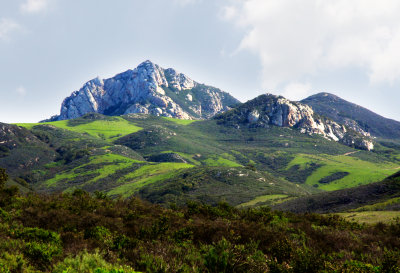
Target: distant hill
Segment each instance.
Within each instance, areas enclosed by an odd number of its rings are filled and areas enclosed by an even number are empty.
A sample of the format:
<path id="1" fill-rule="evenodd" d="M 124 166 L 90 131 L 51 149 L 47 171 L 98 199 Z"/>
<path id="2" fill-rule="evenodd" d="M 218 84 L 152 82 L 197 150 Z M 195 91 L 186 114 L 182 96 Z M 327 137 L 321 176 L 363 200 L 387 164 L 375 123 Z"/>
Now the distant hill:
<path id="1" fill-rule="evenodd" d="M 319 213 L 340 212 L 357 209 L 358 208 L 368 206 L 372 208 L 383 210 L 400 210 L 400 172 L 396 173 L 397 174 L 392 175 L 380 182 L 374 183 L 353 188 L 340 190 L 331 192 L 326 192 L 306 197 L 302 197 L 279 204 L 274 207 L 275 209 L 291 211 L 297 213 L 314 212 Z"/>
<path id="2" fill-rule="evenodd" d="M 230 106 L 237 104 L 239 101 L 227 93 L 219 89 L 196 82 L 185 75 L 171 68 L 164 69 L 150 61 L 145 61 L 136 68 L 132 70 L 128 70 L 113 77 L 108 79 L 104 79 L 96 78 L 88 82 L 79 90 L 74 92 L 63 101 L 59 115 L 52 117 L 49 121 L 72 119 L 80 117 L 88 113 L 93 112 L 108 115 L 120 115 L 132 113 L 142 113 L 182 119 L 206 119 L 211 117 L 218 113 L 228 110 Z"/>
<path id="3" fill-rule="evenodd" d="M 393 139 L 400 138 L 400 122 L 390 119 L 385 118 L 365 108 L 345 100 L 335 95 L 328 93 L 319 93 L 302 100 L 301 102 L 312 107 L 315 112 L 323 116 L 325 116 L 339 123 L 344 124 L 355 130 L 360 131 L 360 129 L 371 134 L 372 136 Z"/>
<path id="4" fill-rule="evenodd" d="M 238 106 L 230 111 L 220 114 L 215 117 L 220 123 L 237 128 L 242 126 L 250 128 L 261 127 L 275 126 L 298 129 L 302 133 L 320 135 L 327 139 L 339 142 L 346 145 L 361 149 L 370 150 L 374 148 L 373 142 L 365 135 L 361 134 L 330 119 L 316 114 L 308 105 L 299 102 L 291 101 L 281 96 L 277 96 L 272 94 L 263 94 Z"/>

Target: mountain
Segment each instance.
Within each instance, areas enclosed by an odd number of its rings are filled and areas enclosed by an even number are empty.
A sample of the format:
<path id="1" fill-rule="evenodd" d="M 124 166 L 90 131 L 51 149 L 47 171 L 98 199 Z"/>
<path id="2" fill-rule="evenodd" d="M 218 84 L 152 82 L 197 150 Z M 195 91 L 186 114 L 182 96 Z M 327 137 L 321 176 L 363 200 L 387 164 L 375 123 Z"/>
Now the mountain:
<path id="1" fill-rule="evenodd" d="M 358 209 L 360 211 L 375 209 L 384 210 L 400 210 L 400 172 L 399 172 L 379 182 L 352 188 L 329 192 L 322 193 L 306 197 L 302 197 L 279 204 L 275 206 L 275 209 L 293 211 L 291 212 L 302 213 L 309 212 L 322 213 L 339 212 Z"/>
<path id="2" fill-rule="evenodd" d="M 316 113 L 329 118 L 339 123 L 344 124 L 356 131 L 365 135 L 369 134 L 375 137 L 379 137 L 383 138 L 392 139 L 400 138 L 400 122 L 390 119 L 385 118 L 365 108 L 345 100 L 335 95 L 327 93 L 318 93 L 303 100 L 300 102 L 311 106 Z"/>
<path id="3" fill-rule="evenodd" d="M 346 145 L 355 147 L 360 149 L 371 150 L 374 148 L 374 144 L 367 136 L 359 134 L 350 128 L 340 124 L 330 119 L 315 114 L 311 107 L 303 103 L 291 101 L 281 96 L 277 96 L 270 94 L 264 94 L 237 107 L 224 113 L 220 114 L 215 117 L 221 123 L 239 128 L 242 126 L 249 127 L 262 127 L 275 126 L 291 128 L 296 128 L 301 132 L 311 135 L 315 134 L 320 135 L 329 140 L 338 141 Z"/>
<path id="4" fill-rule="evenodd" d="M 96 78 L 88 82 L 79 90 L 74 92 L 62 102 L 60 114 L 51 118 L 52 121 L 58 120 L 73 119 L 84 115 L 91 112 L 99 113 L 107 115 L 120 115 L 132 113 L 142 113 L 182 119 L 206 119 L 211 117 L 218 113 L 228 110 L 230 106 L 239 103 L 239 101 L 227 93 L 213 87 L 198 83 L 194 81 L 185 75 L 171 68 L 164 69 L 150 61 L 145 61 L 136 68 L 132 70 L 128 70 L 111 78 L 103 80 Z"/>

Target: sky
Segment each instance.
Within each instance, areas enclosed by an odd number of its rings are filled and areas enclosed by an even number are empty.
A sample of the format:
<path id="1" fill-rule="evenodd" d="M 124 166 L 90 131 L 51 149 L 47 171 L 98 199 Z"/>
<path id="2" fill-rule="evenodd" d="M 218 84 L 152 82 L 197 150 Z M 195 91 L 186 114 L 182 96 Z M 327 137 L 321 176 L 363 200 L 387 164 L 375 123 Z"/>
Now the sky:
<path id="1" fill-rule="evenodd" d="M 158 0 L 0 0 L 0 123 L 37 122 L 59 113 L 63 99 L 82 87 L 85 82 L 96 77 L 107 78 L 136 66 L 148 59 L 165 68 L 172 67 L 199 82 L 214 86 L 228 92 L 243 102 L 265 93 L 281 95 L 293 100 L 300 100 L 315 93 L 328 92 L 365 107 L 388 118 L 400 121 L 400 1 L 394 0 Z"/>

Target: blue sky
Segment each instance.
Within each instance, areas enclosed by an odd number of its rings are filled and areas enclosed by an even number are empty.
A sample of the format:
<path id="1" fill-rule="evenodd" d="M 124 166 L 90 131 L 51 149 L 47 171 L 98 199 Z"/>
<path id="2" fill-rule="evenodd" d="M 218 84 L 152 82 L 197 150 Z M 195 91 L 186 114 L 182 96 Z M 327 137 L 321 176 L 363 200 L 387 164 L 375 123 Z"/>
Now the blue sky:
<path id="1" fill-rule="evenodd" d="M 0 0 L 0 122 L 35 122 L 58 113 L 63 99 L 87 81 L 97 76 L 107 78 L 136 66 L 143 61 L 149 59 L 165 68 L 172 67 L 198 81 L 221 88 L 241 100 L 245 101 L 265 92 L 280 94 L 296 101 L 318 92 L 331 92 L 387 117 L 400 120 L 399 93 L 400 74 L 400 1 L 388 0 L 377 1 L 365 0 L 340 0 L 332 1 L 310 0 L 136 0 Z"/>

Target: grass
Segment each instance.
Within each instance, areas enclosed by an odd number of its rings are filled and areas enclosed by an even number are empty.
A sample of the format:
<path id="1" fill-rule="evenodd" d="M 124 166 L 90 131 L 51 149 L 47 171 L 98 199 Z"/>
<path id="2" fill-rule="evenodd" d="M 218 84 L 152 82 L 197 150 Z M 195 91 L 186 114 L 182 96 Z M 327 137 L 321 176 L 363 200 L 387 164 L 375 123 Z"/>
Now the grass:
<path id="1" fill-rule="evenodd" d="M 201 161 L 206 164 L 204 165 L 211 166 L 215 166 L 232 167 L 241 167 L 243 166 L 235 162 L 220 156 L 214 156 Z"/>
<path id="2" fill-rule="evenodd" d="M 286 169 L 290 169 L 291 166 L 299 165 L 301 169 L 312 163 L 322 164 L 323 165 L 314 171 L 306 180 L 306 184 L 313 186 L 317 185 L 318 188 L 323 190 L 330 191 L 353 187 L 378 181 L 398 171 L 398 165 L 389 162 L 383 163 L 377 163 L 365 161 L 355 157 L 342 155 L 316 155 L 298 154 L 288 165 Z M 348 172 L 349 175 L 326 184 L 319 183 L 319 180 L 330 175 L 337 172 Z"/>
<path id="3" fill-rule="evenodd" d="M 126 175 L 119 180 L 120 183 L 124 182 L 126 183 L 115 188 L 108 192 L 111 195 L 121 195 L 125 197 L 131 196 L 133 194 L 142 187 L 149 184 L 162 180 L 170 178 L 174 175 L 177 170 L 194 167 L 192 165 L 184 163 L 161 163 L 159 164 L 152 164 L 146 165 L 127 175 Z"/>
<path id="4" fill-rule="evenodd" d="M 289 195 L 281 194 L 275 194 L 271 195 L 265 195 L 259 196 L 248 202 L 240 204 L 238 207 L 243 207 L 254 206 L 258 204 L 258 203 L 262 203 L 266 202 L 275 201 L 282 199 L 286 199 L 288 196 Z"/>
<path id="5" fill-rule="evenodd" d="M 86 123 L 80 124 L 76 126 L 70 126 L 68 120 L 57 121 L 53 122 L 39 123 L 20 123 L 16 125 L 30 129 L 37 125 L 42 125 L 47 124 L 55 126 L 64 129 L 80 133 L 86 133 L 93 136 L 106 140 L 111 141 L 115 140 L 121 137 L 138 131 L 143 128 L 137 126 L 130 122 L 120 117 L 113 117 L 113 120 L 96 120 Z"/>
<path id="6" fill-rule="evenodd" d="M 193 124 L 191 123 L 198 121 L 196 120 L 186 120 L 173 118 L 167 117 L 161 117 L 164 119 L 175 123 L 181 125 L 188 125 Z"/>
<path id="7" fill-rule="evenodd" d="M 95 156 L 90 157 L 90 162 L 76 167 L 71 170 L 66 171 L 58 174 L 54 177 L 44 182 L 47 187 L 56 187 L 58 183 L 67 180 L 73 181 L 77 176 L 81 176 L 93 174 L 98 174 L 92 179 L 88 179 L 85 183 L 91 183 L 115 173 L 115 171 L 126 168 L 134 163 L 138 163 L 141 161 L 134 160 L 120 155 L 112 154 L 107 154 L 103 155 Z M 97 164 L 106 164 L 100 167 L 93 170 L 90 169 L 86 171 L 77 173 L 77 169 L 83 169 L 90 165 L 94 165 Z"/>
<path id="8" fill-rule="evenodd" d="M 357 212 L 337 213 L 337 214 L 345 218 L 346 220 L 358 222 L 358 223 L 375 224 L 380 222 L 385 223 L 394 222 L 397 220 L 395 219 L 400 219 L 400 211 L 366 211 L 362 212 Z"/>
<path id="9" fill-rule="evenodd" d="M 384 210 L 388 207 L 393 206 L 391 205 L 396 205 L 400 203 L 400 197 L 394 197 L 396 198 L 391 198 L 382 202 L 380 202 L 370 205 L 363 206 L 358 208 L 352 211 L 362 212 L 363 211 L 377 211 Z"/>

